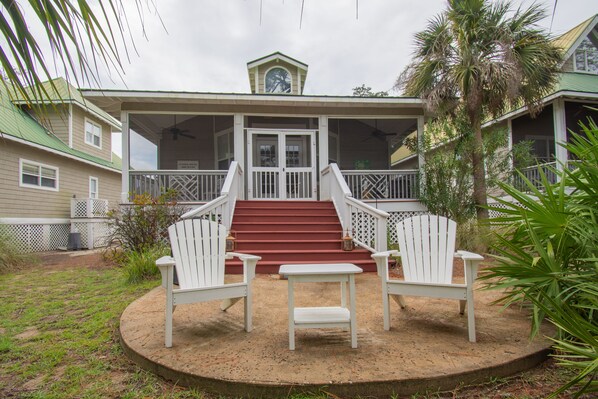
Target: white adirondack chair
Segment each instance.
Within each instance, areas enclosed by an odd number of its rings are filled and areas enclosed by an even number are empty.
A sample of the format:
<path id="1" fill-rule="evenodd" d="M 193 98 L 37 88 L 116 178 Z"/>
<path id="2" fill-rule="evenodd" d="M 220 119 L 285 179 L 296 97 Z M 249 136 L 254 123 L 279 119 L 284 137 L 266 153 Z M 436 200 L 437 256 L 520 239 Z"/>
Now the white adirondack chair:
<path id="1" fill-rule="evenodd" d="M 460 313 L 463 314 L 467 303 L 469 341 L 476 342 L 473 293 L 473 286 L 477 273 L 477 267 L 483 257 L 477 254 L 465 251 L 455 251 L 456 223 L 442 216 L 430 215 L 423 215 L 406 219 L 397 224 L 397 230 L 400 252 L 395 250 L 377 253 L 372 255 L 376 262 L 378 274 L 382 281 L 384 316 L 384 330 L 390 330 L 390 309 L 389 298 L 392 297 L 401 307 L 406 308 L 402 295 L 455 299 L 460 300 Z M 404 280 L 394 279 L 389 278 L 388 259 L 390 255 L 400 256 L 403 266 Z M 465 283 L 461 284 L 453 283 L 453 260 L 456 257 L 464 260 Z"/>
<path id="2" fill-rule="evenodd" d="M 254 277 L 257 261 L 261 259 L 257 256 L 230 252 L 226 253 L 225 249 L 227 232 L 225 226 L 214 222 L 202 219 L 187 219 L 176 223 L 168 228 L 172 250 L 174 257 L 166 256 L 157 260 L 156 264 L 160 270 L 162 277 L 162 285 L 166 290 L 165 333 L 165 347 L 172 347 L 172 327 L 173 313 L 176 305 L 217 300 L 224 300 L 220 308 L 224 311 L 243 298 L 245 307 L 245 329 L 248 333 L 252 328 L 252 302 L 251 281 Z M 225 266 L 225 260 L 236 256 L 243 261 L 243 283 L 224 284 Z M 174 268 L 176 268 L 179 288 L 175 289 L 173 284 Z"/>

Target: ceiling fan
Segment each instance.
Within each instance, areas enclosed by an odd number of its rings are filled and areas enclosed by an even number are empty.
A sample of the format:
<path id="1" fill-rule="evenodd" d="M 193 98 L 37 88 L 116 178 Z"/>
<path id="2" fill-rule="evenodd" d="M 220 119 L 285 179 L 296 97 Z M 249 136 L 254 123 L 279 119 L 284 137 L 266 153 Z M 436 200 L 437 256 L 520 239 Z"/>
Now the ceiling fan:
<path id="1" fill-rule="evenodd" d="M 172 135 L 173 141 L 177 141 L 179 136 L 186 137 L 191 139 L 195 139 L 195 136 L 186 133 L 190 130 L 184 129 L 186 130 L 184 130 L 177 128 L 176 114 L 175 116 L 174 114 L 174 123 L 172 127 L 166 128 L 163 129 L 163 133 L 169 133 Z"/>
<path id="2" fill-rule="evenodd" d="M 371 139 L 372 137 L 382 141 L 386 141 L 386 137 L 389 136 L 394 136 L 397 134 L 395 133 L 388 133 L 378 129 L 378 121 L 376 118 L 375 123 L 375 129 L 372 131 L 370 136 L 363 140 L 364 141 Z"/>

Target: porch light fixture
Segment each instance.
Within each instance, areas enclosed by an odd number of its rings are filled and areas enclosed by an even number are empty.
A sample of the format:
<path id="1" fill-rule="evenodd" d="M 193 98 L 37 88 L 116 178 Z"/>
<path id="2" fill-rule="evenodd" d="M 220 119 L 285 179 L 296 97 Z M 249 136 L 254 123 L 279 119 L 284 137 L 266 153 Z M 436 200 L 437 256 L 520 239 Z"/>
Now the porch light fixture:
<path id="1" fill-rule="evenodd" d="M 229 231 L 228 235 L 226 238 L 226 249 L 225 247 L 226 252 L 231 252 L 235 251 L 236 246 L 235 242 L 236 238 L 233 236 L 233 232 L 231 231 Z"/>
<path id="2" fill-rule="evenodd" d="M 349 235 L 349 231 L 347 229 L 347 232 L 345 236 L 343 237 L 342 242 L 342 249 L 345 251 L 351 251 L 354 249 L 354 245 L 353 238 Z"/>

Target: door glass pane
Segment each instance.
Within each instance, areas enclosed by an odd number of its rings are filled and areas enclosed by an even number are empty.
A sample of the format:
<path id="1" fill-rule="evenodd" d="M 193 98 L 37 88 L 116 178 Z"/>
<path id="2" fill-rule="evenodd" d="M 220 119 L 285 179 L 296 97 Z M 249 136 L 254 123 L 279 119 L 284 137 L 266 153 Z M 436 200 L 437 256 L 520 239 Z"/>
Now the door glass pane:
<path id="1" fill-rule="evenodd" d="M 290 135 L 286 137 L 286 167 L 311 167 L 311 155 L 309 141 L 310 143 L 309 136 L 301 135 Z"/>
<path id="2" fill-rule="evenodd" d="M 271 135 L 257 135 L 255 138 L 255 147 L 254 166 L 261 167 L 278 167 L 278 157 L 277 153 L 278 141 L 278 137 Z"/>

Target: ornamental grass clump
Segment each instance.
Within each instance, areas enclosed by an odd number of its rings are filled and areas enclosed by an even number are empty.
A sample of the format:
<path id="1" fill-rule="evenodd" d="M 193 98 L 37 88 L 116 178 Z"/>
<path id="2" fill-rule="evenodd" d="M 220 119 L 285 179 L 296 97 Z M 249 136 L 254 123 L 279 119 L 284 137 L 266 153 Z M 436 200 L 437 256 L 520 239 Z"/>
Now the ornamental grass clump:
<path id="1" fill-rule="evenodd" d="M 13 236 L 2 229 L 0 229 L 0 274 L 8 273 L 20 269 L 26 265 L 38 262 L 34 256 L 20 252 Z"/>
<path id="2" fill-rule="evenodd" d="M 541 182 L 540 187 L 520 174 L 525 186 L 522 191 L 508 184 L 500 184 L 505 193 L 513 198 L 514 202 L 497 199 L 501 207 L 489 207 L 503 215 L 490 221 L 492 225 L 502 229 L 494 247 L 496 263 L 484 277 L 489 287 L 506 290 L 501 302 L 508 306 L 513 303 L 530 305 L 532 312 L 532 336 L 538 333 L 541 321 L 547 319 L 557 327 L 558 335 L 553 338 L 556 357 L 561 365 L 575 370 L 578 374 L 552 395 L 555 396 L 574 386 L 580 394 L 598 392 L 598 276 L 598 127 L 591 120 L 587 126 L 582 124 L 583 134 L 571 133 L 570 142 L 564 145 L 573 160 L 568 164 L 552 170 L 559 178 L 557 183 L 551 184 L 540 167 Z"/>

